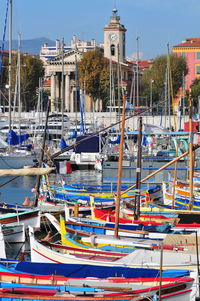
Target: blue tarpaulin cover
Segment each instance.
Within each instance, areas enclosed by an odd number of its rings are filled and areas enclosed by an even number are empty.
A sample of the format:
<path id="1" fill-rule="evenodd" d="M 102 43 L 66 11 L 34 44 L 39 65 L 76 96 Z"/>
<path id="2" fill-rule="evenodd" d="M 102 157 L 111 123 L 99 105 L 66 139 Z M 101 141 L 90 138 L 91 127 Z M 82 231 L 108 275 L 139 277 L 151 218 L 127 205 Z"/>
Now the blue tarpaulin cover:
<path id="1" fill-rule="evenodd" d="M 21 144 L 29 138 L 29 134 L 24 134 L 18 135 L 12 130 L 11 129 L 8 133 L 7 142 L 9 145 L 19 145 Z"/>
<path id="2" fill-rule="evenodd" d="M 77 137 L 77 131 L 75 130 L 74 129 L 71 135 L 68 139 L 73 139 Z"/>
<path id="3" fill-rule="evenodd" d="M 75 264 L 43 263 L 23 262 L 19 262 L 16 267 L 16 270 L 30 273 L 34 274 L 49 275 L 62 275 L 68 277 L 82 278 L 89 277 L 107 278 L 108 277 L 117 277 L 136 278 L 145 277 L 145 278 L 158 276 L 159 272 L 159 269 L 141 268 L 115 267 L 115 266 L 111 267 L 99 266 L 92 266 L 79 264 Z"/>
<path id="4" fill-rule="evenodd" d="M 61 138 L 60 145 L 60 149 L 62 150 L 68 147 L 68 145 L 67 145 L 65 140 L 63 139 L 65 138 Z"/>
<path id="5" fill-rule="evenodd" d="M 94 277 L 102 278 L 113 277 L 138 278 L 143 277 L 141 278 L 159 277 L 160 271 L 159 269 L 144 268 L 140 268 L 118 267 L 114 266 L 108 267 L 95 265 L 73 264 L 47 263 L 42 263 L 28 262 L 22 261 L 15 263 L 11 260 L 8 259 L 6 263 L 1 261 L 5 259 L 0 259 L 0 267 L 0 271 L 27 273 L 37 275 L 58 275 L 75 278 Z M 181 277 L 190 275 L 190 271 L 186 269 L 167 269 L 162 272 L 162 277 Z M 8 262 L 11 261 L 10 268 L 7 267 Z"/>
<path id="6" fill-rule="evenodd" d="M 75 147 L 74 150 L 77 153 L 85 152 L 88 153 L 98 153 L 102 145 L 99 145 L 99 136 L 94 136 L 82 142 Z M 76 138 L 76 142 L 80 142 L 83 139 L 87 137 L 89 137 L 89 135 L 81 135 Z"/>

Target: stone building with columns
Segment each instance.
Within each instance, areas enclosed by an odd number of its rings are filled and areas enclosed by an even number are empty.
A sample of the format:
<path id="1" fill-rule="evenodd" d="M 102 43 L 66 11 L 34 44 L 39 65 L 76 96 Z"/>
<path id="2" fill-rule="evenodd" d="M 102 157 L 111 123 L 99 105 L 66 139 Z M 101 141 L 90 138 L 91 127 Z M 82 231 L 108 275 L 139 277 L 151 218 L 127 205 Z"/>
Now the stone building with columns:
<path id="1" fill-rule="evenodd" d="M 76 71 L 75 62 L 79 60 L 82 54 L 83 53 L 75 49 L 71 49 L 63 53 L 63 57 L 61 54 L 49 60 L 46 69 L 46 75 L 51 78 L 51 111 L 61 111 L 61 101 L 64 100 L 64 107 L 65 111 L 70 112 L 78 111 L 77 110 L 76 84 L 75 73 Z M 64 96 L 63 94 L 64 91 Z"/>
<path id="2" fill-rule="evenodd" d="M 64 100 L 64 109 L 68 112 L 74 112 L 79 111 L 79 107 L 76 88 L 76 63 L 80 60 L 83 53 L 97 48 L 104 48 L 104 55 L 110 62 L 112 85 L 119 84 L 127 91 L 130 89 L 131 84 L 132 68 L 133 66 L 130 62 L 126 61 L 125 54 L 125 44 L 126 40 L 125 38 L 126 28 L 120 22 L 120 18 L 117 14 L 117 10 L 113 8 L 113 14 L 110 18 L 110 23 L 104 27 L 104 43 L 97 45 L 95 38 L 90 42 L 80 41 L 74 35 L 71 41 L 71 46 L 67 46 L 62 43 L 62 46 L 59 40 L 56 41 L 56 46 L 49 47 L 46 43 L 42 48 L 40 53 L 40 57 L 43 62 L 45 70 L 45 78 L 51 80 L 50 96 L 51 102 L 51 111 L 59 111 L 61 107 L 61 101 Z M 86 96 L 86 103 L 85 107 L 87 112 L 91 110 L 91 104 L 89 96 Z M 101 111 L 102 107 L 101 100 L 96 102 L 95 111 Z M 120 80 L 119 77 L 119 68 L 120 70 Z"/>

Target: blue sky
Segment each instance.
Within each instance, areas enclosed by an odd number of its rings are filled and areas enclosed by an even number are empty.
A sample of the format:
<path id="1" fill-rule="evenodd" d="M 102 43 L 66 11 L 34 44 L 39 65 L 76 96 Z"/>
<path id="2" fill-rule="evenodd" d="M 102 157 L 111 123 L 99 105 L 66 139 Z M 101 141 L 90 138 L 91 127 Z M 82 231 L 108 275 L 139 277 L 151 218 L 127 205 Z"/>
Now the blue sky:
<path id="1" fill-rule="evenodd" d="M 171 47 L 179 43 L 187 37 L 200 37 L 200 0 L 70 0 L 13 0 L 13 39 L 17 39 L 17 34 L 19 31 L 23 39 L 28 39 L 44 37 L 54 40 L 64 38 L 66 44 L 70 44 L 71 37 L 75 35 L 80 39 L 91 41 L 94 37 L 98 42 L 103 42 L 103 27 L 109 23 L 109 19 L 112 14 L 112 9 L 116 7 L 121 18 L 121 22 L 127 28 L 126 39 L 126 56 L 134 58 L 137 48 L 136 39 L 139 35 L 139 50 L 141 54 L 141 59 L 149 59 L 166 53 L 168 42 Z M 3 24 L 5 17 L 5 7 L 8 0 L 0 0 L 0 14 L 4 16 L 0 18 L 0 39 L 2 39 L 3 31 Z"/>

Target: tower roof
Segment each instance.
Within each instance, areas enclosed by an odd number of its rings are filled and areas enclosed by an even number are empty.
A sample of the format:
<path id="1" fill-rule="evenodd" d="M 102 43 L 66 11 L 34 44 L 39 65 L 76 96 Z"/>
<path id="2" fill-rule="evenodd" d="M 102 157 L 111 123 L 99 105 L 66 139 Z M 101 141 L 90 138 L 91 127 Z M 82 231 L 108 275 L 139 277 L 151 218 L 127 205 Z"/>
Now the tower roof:
<path id="1" fill-rule="evenodd" d="M 188 38 L 186 39 L 181 43 L 174 46 L 172 47 L 200 47 L 200 38 Z"/>
<path id="2" fill-rule="evenodd" d="M 122 31 L 126 31 L 126 27 L 125 29 L 124 25 L 120 24 L 120 16 L 117 15 L 118 10 L 115 8 L 112 10 L 113 14 L 110 18 L 110 23 L 104 27 L 104 30 L 112 30 L 116 29 Z"/>

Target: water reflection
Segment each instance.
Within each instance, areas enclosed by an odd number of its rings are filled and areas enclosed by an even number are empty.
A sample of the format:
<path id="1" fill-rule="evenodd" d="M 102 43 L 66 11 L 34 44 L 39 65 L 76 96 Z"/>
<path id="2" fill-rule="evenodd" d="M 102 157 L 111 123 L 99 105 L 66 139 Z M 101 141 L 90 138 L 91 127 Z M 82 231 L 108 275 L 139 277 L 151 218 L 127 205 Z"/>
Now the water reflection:
<path id="1" fill-rule="evenodd" d="M 32 190 L 33 186 L 34 188 L 36 184 L 36 176 L 27 176 L 25 177 L 19 177 L 2 187 L 0 187 L 0 202 L 8 202 L 14 204 L 22 204 L 26 196 L 33 197 Z M 60 185 L 62 177 L 65 179 L 66 183 L 70 185 L 74 183 L 83 184 L 101 184 L 101 180 L 102 174 L 94 170 L 78 170 L 71 173 L 72 174 L 65 175 L 53 174 L 49 175 L 50 182 L 56 185 Z M 8 181 L 12 177 L 6 177 L 4 178 L 0 178 L 0 185 Z"/>

